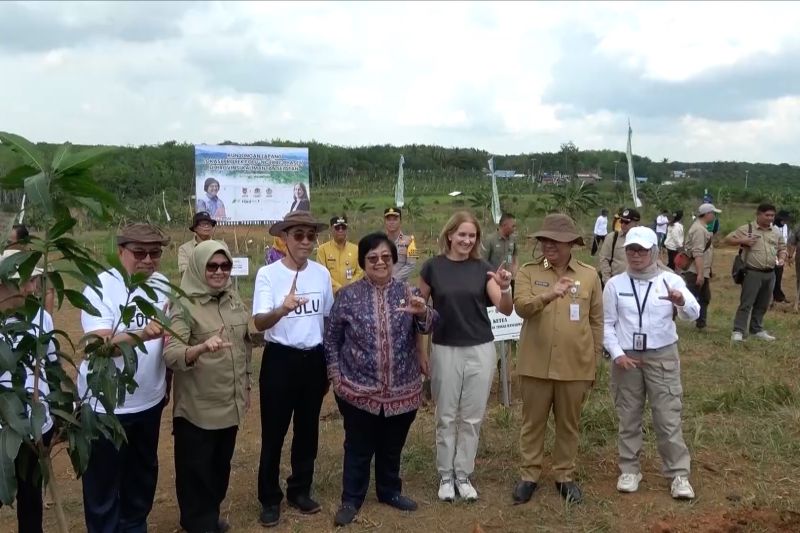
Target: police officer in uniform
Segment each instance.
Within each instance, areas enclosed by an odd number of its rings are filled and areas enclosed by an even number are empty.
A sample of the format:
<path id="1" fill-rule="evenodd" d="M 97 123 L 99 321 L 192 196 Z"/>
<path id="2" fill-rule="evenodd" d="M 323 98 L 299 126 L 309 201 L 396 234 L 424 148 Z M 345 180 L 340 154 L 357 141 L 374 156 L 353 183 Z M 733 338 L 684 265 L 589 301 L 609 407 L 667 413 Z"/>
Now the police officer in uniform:
<path id="1" fill-rule="evenodd" d="M 347 241 L 348 221 L 346 215 L 331 217 L 330 222 L 331 239 L 319 246 L 317 253 L 317 262 L 326 267 L 330 273 L 334 294 L 341 288 L 363 277 L 363 271 L 358 264 L 358 248 L 356 244 Z"/>
<path id="2" fill-rule="evenodd" d="M 418 256 L 414 236 L 403 234 L 401 229 L 402 217 L 401 210 L 397 207 L 390 207 L 384 210 L 384 227 L 386 235 L 396 244 L 398 255 L 398 260 L 394 266 L 393 277 L 401 281 L 407 281 L 414 269 Z"/>
<path id="3" fill-rule="evenodd" d="M 543 259 L 522 266 L 517 275 L 514 303 L 516 312 L 523 320 L 519 348 L 517 369 L 523 401 L 523 417 L 520 439 L 521 458 L 520 479 L 513 492 L 514 503 L 521 504 L 530 500 L 538 485 L 544 454 L 545 432 L 550 411 L 555 415 L 555 442 L 552 454 L 556 488 L 564 499 L 572 503 L 582 502 L 582 493 L 573 478 L 578 447 L 581 409 L 594 380 L 603 341 L 603 316 L 601 284 L 595 269 L 577 260 L 570 251 L 574 245 L 583 245 L 584 241 L 571 218 L 562 214 L 552 214 L 545 217 L 541 230 L 532 235 L 542 247 Z"/>

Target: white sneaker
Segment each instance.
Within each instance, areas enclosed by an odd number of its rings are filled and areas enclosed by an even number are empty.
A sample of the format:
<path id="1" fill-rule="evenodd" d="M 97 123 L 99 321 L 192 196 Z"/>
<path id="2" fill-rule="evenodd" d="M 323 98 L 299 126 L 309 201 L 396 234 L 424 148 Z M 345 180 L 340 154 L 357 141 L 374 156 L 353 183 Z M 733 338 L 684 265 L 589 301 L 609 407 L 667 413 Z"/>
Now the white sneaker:
<path id="1" fill-rule="evenodd" d="M 442 477 L 440 481 L 440 486 L 438 492 L 438 497 L 441 501 L 450 502 L 454 501 L 455 497 L 455 490 L 454 483 L 452 478 L 446 478 Z"/>
<path id="2" fill-rule="evenodd" d="M 469 478 L 462 478 L 456 480 L 456 488 L 461 498 L 467 501 L 476 501 L 478 498 L 478 494 L 476 490 L 472 485 Z"/>
<path id="3" fill-rule="evenodd" d="M 619 476 L 617 484 L 617 490 L 621 492 L 632 493 L 637 491 L 642 477 L 641 473 L 624 473 Z"/>
<path id="4" fill-rule="evenodd" d="M 776 337 L 771 335 L 767 332 L 767 331 L 763 330 L 755 334 L 754 337 L 764 341 L 771 342 L 776 340 Z"/>
<path id="5" fill-rule="evenodd" d="M 743 335 L 742 333 L 738 331 L 734 331 L 731 336 L 731 341 L 734 342 L 743 342 L 744 340 Z"/>
<path id="6" fill-rule="evenodd" d="M 671 494 L 674 499 L 685 499 L 690 500 L 695 498 L 695 494 L 693 489 L 689 482 L 688 478 L 684 476 L 675 476 L 671 485 Z"/>

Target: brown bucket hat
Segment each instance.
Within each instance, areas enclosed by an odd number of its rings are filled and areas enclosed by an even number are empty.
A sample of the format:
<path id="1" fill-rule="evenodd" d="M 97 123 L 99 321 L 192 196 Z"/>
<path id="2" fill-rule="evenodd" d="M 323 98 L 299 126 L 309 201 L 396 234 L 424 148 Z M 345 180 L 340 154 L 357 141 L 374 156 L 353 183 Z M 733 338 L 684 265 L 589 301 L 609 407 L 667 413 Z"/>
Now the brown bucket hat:
<path id="1" fill-rule="evenodd" d="M 132 223 L 124 226 L 120 229 L 116 239 L 117 245 L 121 246 L 128 243 L 144 243 L 142 244 L 156 243 L 162 246 L 168 245 L 171 239 L 166 235 L 156 226 L 144 223 Z"/>
<path id="2" fill-rule="evenodd" d="M 572 243 L 574 242 L 581 246 L 585 245 L 583 237 L 579 234 L 576 226 L 574 222 L 569 216 L 562 214 L 550 214 L 545 217 L 542 223 L 541 229 L 531 236 L 535 238 L 547 238 L 559 242 Z"/>
<path id="3" fill-rule="evenodd" d="M 311 214 L 307 211 L 298 210 L 289 213 L 284 216 L 283 220 L 272 225 L 269 229 L 269 234 L 277 237 L 281 237 L 283 232 L 285 232 L 292 227 L 299 226 L 306 226 L 313 227 L 318 233 L 328 228 L 328 224 L 315 220 Z"/>

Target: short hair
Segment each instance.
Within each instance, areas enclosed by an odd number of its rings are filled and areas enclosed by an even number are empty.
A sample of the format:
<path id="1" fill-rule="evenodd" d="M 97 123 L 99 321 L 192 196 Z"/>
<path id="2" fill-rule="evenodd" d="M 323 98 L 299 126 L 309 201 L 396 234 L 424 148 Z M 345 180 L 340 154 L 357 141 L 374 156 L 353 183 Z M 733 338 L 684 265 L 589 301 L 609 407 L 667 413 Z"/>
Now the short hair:
<path id="1" fill-rule="evenodd" d="M 500 218 L 498 226 L 499 225 L 503 225 L 507 220 L 512 219 L 510 220 L 515 220 L 515 216 L 513 214 L 509 213 L 503 213 Z"/>
<path id="2" fill-rule="evenodd" d="M 208 191 L 209 187 L 213 184 L 216 184 L 220 188 L 220 184 L 218 180 L 214 178 L 207 178 L 204 183 L 204 191 Z"/>
<path id="3" fill-rule="evenodd" d="M 761 203 L 757 208 L 757 212 L 760 213 L 767 213 L 765 212 L 771 211 L 775 212 L 777 211 L 776 207 L 772 204 L 768 203 Z"/>
<path id="4" fill-rule="evenodd" d="M 389 247 L 392 257 L 393 264 L 398 263 L 398 254 L 396 245 L 384 232 L 373 232 L 361 238 L 358 244 L 358 264 L 363 270 L 365 267 L 365 258 L 368 253 L 385 243 Z"/>
<path id="5" fill-rule="evenodd" d="M 15 242 L 25 242 L 29 240 L 30 236 L 28 228 L 23 224 L 15 224 L 11 227 L 15 234 Z"/>
<path id="6" fill-rule="evenodd" d="M 461 224 L 466 223 L 470 223 L 474 225 L 476 229 L 476 241 L 469 255 L 471 259 L 481 259 L 481 230 L 480 225 L 476 217 L 470 211 L 458 211 L 451 216 L 439 234 L 438 241 L 441 254 L 446 255 L 450 250 L 450 243 L 448 236 L 456 231 Z"/>
<path id="7" fill-rule="evenodd" d="M 603 216 L 607 216 L 608 214 L 608 210 L 604 208 L 602 209 L 601 210 L 601 215 Z"/>

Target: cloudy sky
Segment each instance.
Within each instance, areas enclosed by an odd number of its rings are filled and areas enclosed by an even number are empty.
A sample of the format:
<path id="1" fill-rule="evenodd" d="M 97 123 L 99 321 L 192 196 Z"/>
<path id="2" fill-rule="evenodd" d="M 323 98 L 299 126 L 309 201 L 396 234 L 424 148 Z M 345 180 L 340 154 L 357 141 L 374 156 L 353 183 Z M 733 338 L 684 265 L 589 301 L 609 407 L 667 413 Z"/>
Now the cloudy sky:
<path id="1" fill-rule="evenodd" d="M 196 143 L 249 142 L 273 138 L 314 140 L 345 145 L 421 143 L 478 147 L 497 154 L 556 150 L 570 139 L 582 148 L 625 149 L 628 116 L 634 129 L 634 152 L 654 158 L 687 161 L 728 160 L 800 163 L 800 3 L 792 3 L 500 3 L 229 3 L 156 2 L 19 3 L 1 2 L 0 15 L 0 128 L 39 141 L 149 145 L 172 139 Z"/>

